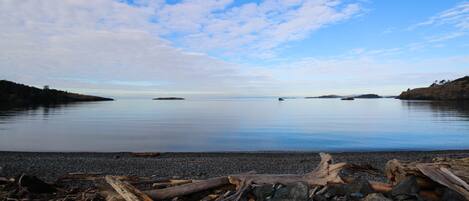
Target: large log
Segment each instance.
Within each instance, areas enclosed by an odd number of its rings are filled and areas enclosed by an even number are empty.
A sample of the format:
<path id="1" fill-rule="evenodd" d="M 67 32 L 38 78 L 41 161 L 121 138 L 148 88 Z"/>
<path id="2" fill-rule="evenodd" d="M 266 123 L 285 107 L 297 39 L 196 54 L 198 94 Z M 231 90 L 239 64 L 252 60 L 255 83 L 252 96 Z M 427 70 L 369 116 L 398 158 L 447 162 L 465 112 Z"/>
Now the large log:
<path id="1" fill-rule="evenodd" d="M 218 178 L 214 178 L 186 184 L 167 188 L 145 191 L 152 199 L 158 200 L 162 200 L 186 195 L 206 190 L 226 185 L 230 184 L 229 183 L 229 181 L 227 177 L 216 177 Z"/>
<path id="2" fill-rule="evenodd" d="M 246 182 L 250 184 L 285 184 L 299 182 L 304 182 L 310 185 L 326 185 L 330 183 L 345 183 L 343 179 L 339 175 L 340 171 L 345 168 L 346 168 L 347 164 L 345 163 L 338 163 L 334 164 L 332 158 L 331 154 L 320 153 L 321 161 L 317 168 L 311 172 L 304 175 L 293 175 L 289 174 L 279 175 L 257 174 L 243 175 L 235 175 L 229 176 L 230 183 L 234 184 L 238 186 L 243 182 Z"/>

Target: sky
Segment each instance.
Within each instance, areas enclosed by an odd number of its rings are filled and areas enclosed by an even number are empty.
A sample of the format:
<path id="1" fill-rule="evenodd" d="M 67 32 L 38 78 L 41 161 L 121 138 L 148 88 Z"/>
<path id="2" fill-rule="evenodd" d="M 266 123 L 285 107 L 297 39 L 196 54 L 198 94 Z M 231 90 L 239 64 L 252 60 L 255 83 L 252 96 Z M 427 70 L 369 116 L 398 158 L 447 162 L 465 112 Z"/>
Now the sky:
<path id="1" fill-rule="evenodd" d="M 353 0 L 160 0 L 0 0 L 0 78 L 40 87 L 44 85 L 60 89 L 83 93 L 116 97 L 149 97 L 170 95 L 191 96 L 309 96 L 329 94 L 346 95 L 368 93 L 377 93 L 383 95 L 396 95 L 408 88 L 428 86 L 435 80 L 454 79 L 469 74 L 469 1 L 453 0 L 395 0 L 391 1 Z"/>

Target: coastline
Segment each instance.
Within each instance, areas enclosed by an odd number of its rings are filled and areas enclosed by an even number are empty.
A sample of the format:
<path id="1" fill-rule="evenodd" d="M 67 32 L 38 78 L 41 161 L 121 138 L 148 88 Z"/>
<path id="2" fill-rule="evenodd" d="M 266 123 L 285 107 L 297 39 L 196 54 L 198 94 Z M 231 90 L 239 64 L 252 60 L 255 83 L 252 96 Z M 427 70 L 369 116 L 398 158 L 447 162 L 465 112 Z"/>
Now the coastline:
<path id="1" fill-rule="evenodd" d="M 265 174 L 300 174 L 308 172 L 315 168 L 320 160 L 318 152 L 211 152 L 189 153 L 177 153 L 173 152 L 163 153 L 158 157 L 144 158 L 132 156 L 130 152 L 101 153 L 81 152 L 69 152 L 65 153 L 57 152 L 16 152 L 0 151 L 0 176 L 14 177 L 24 173 L 37 176 L 47 181 L 53 181 L 66 174 L 75 172 L 90 173 L 100 173 L 110 175 L 146 176 L 159 177 L 174 177 L 200 179 L 252 171 Z M 367 164 L 382 171 L 387 161 L 394 159 L 409 161 L 429 162 L 436 157 L 447 157 L 456 158 L 469 157 L 469 150 L 444 150 L 440 151 L 391 151 L 369 152 L 331 152 L 336 162 L 345 162 L 359 164 Z M 384 182 L 385 178 L 373 178 Z"/>

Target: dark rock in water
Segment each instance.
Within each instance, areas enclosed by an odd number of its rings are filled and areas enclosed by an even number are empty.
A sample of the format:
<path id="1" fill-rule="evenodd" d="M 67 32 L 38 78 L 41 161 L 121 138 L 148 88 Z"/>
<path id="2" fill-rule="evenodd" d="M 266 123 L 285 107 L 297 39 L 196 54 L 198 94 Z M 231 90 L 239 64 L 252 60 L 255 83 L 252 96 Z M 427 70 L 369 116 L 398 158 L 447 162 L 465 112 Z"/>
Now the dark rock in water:
<path id="1" fill-rule="evenodd" d="M 360 99 L 373 98 L 382 98 L 382 97 L 376 94 L 362 94 L 364 95 L 360 95 L 353 97 L 356 98 Z"/>
<path id="2" fill-rule="evenodd" d="M 401 93 L 397 98 L 407 100 L 469 100 L 469 75 L 464 77 L 460 78 L 453 81 L 443 81 L 439 83 L 435 83 L 428 87 L 423 88 L 409 89 Z"/>
<path id="3" fill-rule="evenodd" d="M 184 98 L 178 97 L 159 97 L 157 98 L 152 99 L 154 100 L 186 100 Z"/>
<path id="4" fill-rule="evenodd" d="M 346 98 L 341 98 L 341 100 L 354 100 L 354 98 L 352 97 L 344 97 Z"/>
<path id="5" fill-rule="evenodd" d="M 411 176 L 402 181 L 392 189 L 391 193 L 390 193 L 394 200 L 402 201 L 421 200 L 420 195 L 419 197 L 418 193 L 420 190 L 417 183 L 417 179 L 415 176 Z"/>
<path id="6" fill-rule="evenodd" d="M 256 198 L 256 201 L 264 201 L 268 200 L 271 201 L 307 201 L 308 197 L 309 189 L 307 184 L 302 182 L 295 183 L 289 184 L 285 186 L 281 185 L 264 185 L 254 188 L 252 192 Z"/>
<path id="7" fill-rule="evenodd" d="M 25 188 L 28 191 L 32 193 L 39 193 L 37 194 L 44 193 L 52 193 L 57 191 L 57 189 L 53 186 L 49 184 L 48 184 L 34 176 L 25 175 L 21 175 L 18 179 L 18 184 L 21 188 Z"/>
<path id="8" fill-rule="evenodd" d="M 114 99 L 85 95 L 73 93 L 53 89 L 49 89 L 47 86 L 42 89 L 12 82 L 4 80 L 0 80 L 0 106 L 13 106 L 15 107 L 20 106 L 43 105 L 49 105 L 69 103 L 75 102 L 96 101 L 110 101 Z"/>
<path id="9" fill-rule="evenodd" d="M 278 101 L 284 101 L 286 99 L 282 98 L 278 98 Z"/>
<path id="10" fill-rule="evenodd" d="M 370 194 L 360 201 L 392 201 L 392 199 L 385 197 L 383 194 L 379 193 L 374 193 Z"/>

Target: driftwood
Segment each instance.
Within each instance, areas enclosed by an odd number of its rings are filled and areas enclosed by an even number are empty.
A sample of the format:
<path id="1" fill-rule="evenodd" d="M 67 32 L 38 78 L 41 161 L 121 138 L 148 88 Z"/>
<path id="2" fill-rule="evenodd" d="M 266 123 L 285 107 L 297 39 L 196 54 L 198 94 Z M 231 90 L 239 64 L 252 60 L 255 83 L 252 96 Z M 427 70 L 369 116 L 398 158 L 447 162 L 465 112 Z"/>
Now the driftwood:
<path id="1" fill-rule="evenodd" d="M 237 192 L 223 200 L 240 200 L 243 195 L 250 189 L 253 184 L 286 184 L 299 182 L 303 182 L 309 184 L 307 185 L 316 186 L 318 185 L 323 186 L 329 184 L 342 184 L 346 182 L 339 175 L 340 171 L 349 165 L 346 163 L 338 163 L 334 164 L 331 155 L 324 153 L 320 153 L 321 161 L 317 168 L 311 172 L 304 175 L 292 175 L 288 174 L 284 175 L 270 175 L 262 174 L 240 175 L 233 175 L 228 177 L 231 183 L 237 185 Z"/>
<path id="2" fill-rule="evenodd" d="M 451 170 L 445 167 L 439 167 L 438 165 L 430 164 L 417 164 L 417 168 L 425 175 L 427 176 L 434 181 L 451 189 L 459 193 L 464 196 L 468 201 L 469 199 L 469 185 L 464 181 L 460 178 L 451 172 Z M 469 172 L 469 168 L 468 166 L 468 170 Z"/>
<path id="3" fill-rule="evenodd" d="M 146 194 L 137 189 L 131 185 L 116 178 L 112 176 L 106 176 L 105 179 L 107 183 L 111 185 L 114 189 L 121 197 L 127 201 L 152 201 L 152 199 Z"/>
<path id="4" fill-rule="evenodd" d="M 417 176 L 419 188 L 426 189 L 433 187 L 437 184 L 445 186 L 457 192 L 469 200 L 469 158 L 458 159 L 440 158 L 435 158 L 432 163 L 404 162 L 393 160 L 389 161 L 386 165 L 385 171 L 386 175 L 390 181 L 396 184 L 410 176 Z"/>
<path id="5" fill-rule="evenodd" d="M 316 169 L 311 172 L 304 175 L 293 175 L 289 174 L 281 175 L 255 174 L 233 175 L 228 177 L 231 183 L 237 185 L 238 187 L 244 182 L 250 184 L 286 184 L 298 182 L 304 182 L 310 185 L 325 185 L 329 183 L 345 183 L 343 179 L 339 175 L 340 171 L 348 165 L 345 163 L 340 163 L 334 164 L 332 158 L 331 154 L 320 153 L 321 161 L 319 165 Z"/>
<path id="6" fill-rule="evenodd" d="M 321 161 L 318 167 L 311 172 L 303 175 L 296 175 L 288 174 L 280 175 L 258 174 L 248 173 L 215 178 L 194 182 L 190 180 L 175 180 L 172 182 L 175 186 L 159 189 L 144 191 L 151 198 L 155 200 L 163 200 L 186 195 L 232 184 L 237 186 L 237 192 L 227 197 L 221 196 L 216 200 L 238 200 L 254 184 L 258 185 L 265 184 L 288 184 L 298 182 L 303 182 L 311 186 L 324 186 L 328 184 L 341 184 L 346 183 L 340 176 L 339 174 L 343 169 L 349 167 L 356 168 L 359 166 L 350 165 L 346 163 L 333 163 L 332 157 L 330 154 L 320 153 Z M 380 192 L 385 192 L 389 191 L 391 187 L 389 185 L 376 182 L 371 186 Z"/>
<path id="7" fill-rule="evenodd" d="M 217 177 L 219 178 L 214 178 L 186 184 L 167 188 L 147 191 L 145 191 L 152 199 L 159 200 L 167 199 L 171 198 L 190 194 L 210 189 L 222 186 L 229 184 L 229 181 L 227 177 Z"/>

